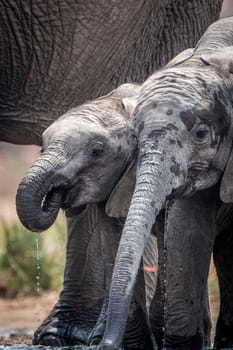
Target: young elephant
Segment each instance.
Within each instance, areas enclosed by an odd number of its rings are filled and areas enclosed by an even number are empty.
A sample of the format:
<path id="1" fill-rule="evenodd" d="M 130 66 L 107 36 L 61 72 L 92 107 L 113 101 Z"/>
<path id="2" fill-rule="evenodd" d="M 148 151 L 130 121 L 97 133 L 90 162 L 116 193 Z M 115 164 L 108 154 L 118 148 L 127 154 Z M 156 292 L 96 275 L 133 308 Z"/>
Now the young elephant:
<path id="1" fill-rule="evenodd" d="M 78 107 L 65 114 L 50 126 L 43 134 L 42 154 L 25 176 L 19 187 L 16 200 L 18 214 L 23 224 L 32 231 L 39 231 L 47 229 L 54 221 L 57 215 L 59 208 L 63 208 L 68 218 L 68 231 L 67 258 L 64 279 L 64 287 L 59 299 L 53 310 L 35 333 L 33 343 L 38 344 L 51 345 L 56 346 L 82 344 L 91 345 L 99 342 L 104 331 L 109 290 L 115 256 L 123 226 L 123 220 L 110 218 L 105 213 L 105 203 L 115 184 L 120 178 L 135 157 L 136 140 L 130 129 L 129 122 L 130 114 L 134 106 L 139 89 L 138 85 L 125 84 L 112 92 L 108 95 Z M 145 348 L 151 344 L 150 331 L 148 326 L 144 288 L 143 275 L 139 274 L 138 278 L 140 282 L 135 292 L 124 341 L 125 348 L 133 348 L 138 349 Z M 126 189 L 125 201 L 128 201 Z"/>
<path id="2" fill-rule="evenodd" d="M 35 232 L 45 230 L 53 224 L 60 208 L 64 209 L 67 216 L 81 212 L 87 204 L 105 201 L 108 197 L 116 183 L 126 169 L 127 165 L 132 161 L 136 145 L 136 140 L 130 129 L 129 120 L 139 89 L 139 85 L 125 84 L 107 95 L 73 109 L 61 117 L 45 130 L 42 136 L 42 154 L 28 172 L 19 186 L 16 198 L 17 212 L 24 226 Z"/>
<path id="3" fill-rule="evenodd" d="M 101 344 L 100 349 L 116 349 L 120 344 L 127 317 L 129 303 L 143 251 L 152 227 L 156 219 L 160 227 L 159 246 L 160 265 L 158 286 L 150 312 L 152 327 L 160 348 L 173 349 L 201 349 L 204 344 L 203 317 L 209 262 L 217 234 L 224 231 L 217 239 L 214 251 L 221 292 L 221 306 L 215 341 L 217 348 L 233 347 L 233 321 L 232 302 L 233 266 L 231 258 L 233 245 L 230 233 L 232 228 L 232 215 L 228 205 L 221 206 L 221 202 L 233 202 L 233 189 L 232 182 L 233 156 L 230 157 L 233 131 L 233 68 L 233 16 L 219 21 L 210 26 L 194 50 L 185 51 L 168 64 L 165 68 L 151 76 L 143 85 L 132 118 L 132 123 L 137 136 L 139 150 L 136 175 L 136 185 L 119 246 L 114 269 L 110 295 L 108 319 L 104 338 Z M 164 241 L 160 235 L 165 231 Z M 124 180 L 120 182 L 123 187 Z"/>

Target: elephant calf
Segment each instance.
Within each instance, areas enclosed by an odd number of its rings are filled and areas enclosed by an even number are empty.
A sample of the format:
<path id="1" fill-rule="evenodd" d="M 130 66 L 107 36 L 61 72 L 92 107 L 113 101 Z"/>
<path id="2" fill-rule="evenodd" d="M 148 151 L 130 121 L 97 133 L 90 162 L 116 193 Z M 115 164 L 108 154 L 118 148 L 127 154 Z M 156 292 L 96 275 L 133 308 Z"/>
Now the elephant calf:
<path id="1" fill-rule="evenodd" d="M 99 342 L 104 332 L 109 290 L 116 253 L 124 222 L 120 216 L 126 216 L 126 212 L 121 213 L 117 218 L 111 218 L 106 215 L 105 210 L 106 202 L 116 183 L 122 176 L 126 177 L 134 162 L 136 147 L 136 140 L 130 128 L 130 115 L 134 107 L 140 86 L 136 85 L 124 84 L 108 95 L 73 109 L 54 122 L 43 134 L 42 154 L 25 176 L 19 187 L 16 200 L 18 214 L 23 224 L 32 231 L 41 231 L 46 229 L 53 223 L 56 218 L 59 208 L 65 209 L 68 225 L 67 259 L 65 269 L 63 290 L 57 303 L 47 318 L 35 333 L 33 343 L 48 345 L 73 345 L 80 344 L 91 345 Z M 150 329 L 148 325 L 143 275 L 141 272 L 138 277 L 138 286 L 135 290 L 133 301 L 130 309 L 124 343 L 125 348 L 143 349 L 151 348 L 151 342 Z M 128 183 L 124 188 L 124 201 L 129 202 L 127 195 L 134 183 Z"/>
<path id="2" fill-rule="evenodd" d="M 232 297 L 233 275 L 232 252 L 233 248 L 232 229 L 232 207 L 233 197 L 233 163 L 232 146 L 233 124 L 233 16 L 218 21 L 210 26 L 195 48 L 181 53 L 162 70 L 154 73 L 142 86 L 137 103 L 132 116 L 132 124 L 138 139 L 138 150 L 136 184 L 117 253 L 110 293 L 109 310 L 105 334 L 100 348 L 106 350 L 116 349 L 121 343 L 122 328 L 126 325 L 128 308 L 142 255 L 153 224 L 156 220 L 162 222 L 159 237 L 159 255 L 161 262 L 159 272 L 158 287 L 150 309 L 150 316 L 153 332 L 160 348 L 190 350 L 197 350 L 206 345 L 205 329 L 209 327 L 203 320 L 208 272 L 211 254 L 214 249 L 214 258 L 219 279 L 221 300 L 220 315 L 217 323 L 215 343 L 217 349 L 233 348 L 233 316 Z"/>

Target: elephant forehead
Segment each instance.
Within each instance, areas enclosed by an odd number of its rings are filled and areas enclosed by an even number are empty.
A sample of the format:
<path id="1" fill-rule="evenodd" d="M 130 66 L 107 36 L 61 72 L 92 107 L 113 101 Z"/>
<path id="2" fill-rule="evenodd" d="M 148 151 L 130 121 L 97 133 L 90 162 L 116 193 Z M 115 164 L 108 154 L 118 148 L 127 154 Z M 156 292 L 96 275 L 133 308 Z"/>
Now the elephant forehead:
<path id="1" fill-rule="evenodd" d="M 176 67 L 162 70 L 162 71 L 154 74 L 143 84 L 139 98 L 139 104 L 144 105 L 152 99 L 157 102 L 170 103 L 174 102 L 184 108 L 190 109 L 193 106 L 198 105 L 202 106 L 204 104 L 208 105 L 213 102 L 215 98 L 214 93 L 219 90 L 221 83 L 218 74 L 214 73 L 209 67 L 193 65 L 189 65 L 184 67 Z"/>
<path id="2" fill-rule="evenodd" d="M 144 124 L 148 127 L 163 127 L 169 124 L 175 127 L 180 128 L 180 116 L 184 110 L 183 106 L 177 103 L 171 102 L 166 102 L 162 103 L 152 100 L 146 102 L 147 103 L 136 110 L 132 118 L 132 122 L 134 129 L 140 131 L 140 130 Z"/>
<path id="3" fill-rule="evenodd" d="M 88 143 L 91 139 L 100 138 L 104 139 L 109 137 L 109 131 L 100 126 L 90 122 L 86 123 L 79 121 L 73 121 L 69 120 L 69 122 L 65 120 L 61 120 L 54 123 L 43 133 L 43 142 L 44 146 L 49 145 L 50 143 L 62 141 L 68 143 Z"/>

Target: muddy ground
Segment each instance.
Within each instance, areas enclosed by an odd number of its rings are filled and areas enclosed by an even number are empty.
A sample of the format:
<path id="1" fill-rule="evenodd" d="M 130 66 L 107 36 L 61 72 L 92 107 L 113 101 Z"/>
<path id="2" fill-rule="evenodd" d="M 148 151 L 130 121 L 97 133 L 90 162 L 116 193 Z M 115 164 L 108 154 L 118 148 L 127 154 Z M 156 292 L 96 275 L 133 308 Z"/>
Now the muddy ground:
<path id="1" fill-rule="evenodd" d="M 58 293 L 51 292 L 42 296 L 30 297 L 22 297 L 14 299 L 0 299 L 0 345 L 9 346 L 20 344 L 32 345 L 32 336 L 34 331 L 45 318 L 54 305 L 58 297 Z M 217 313 L 218 313 L 218 303 L 211 301 L 211 313 L 214 326 L 215 325 Z"/>

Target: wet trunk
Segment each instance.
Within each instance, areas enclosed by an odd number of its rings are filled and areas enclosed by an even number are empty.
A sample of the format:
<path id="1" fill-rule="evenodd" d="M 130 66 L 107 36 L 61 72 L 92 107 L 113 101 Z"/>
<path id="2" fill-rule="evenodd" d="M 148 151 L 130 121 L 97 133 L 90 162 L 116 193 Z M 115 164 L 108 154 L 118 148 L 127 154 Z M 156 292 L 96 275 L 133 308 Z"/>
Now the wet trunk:
<path id="1" fill-rule="evenodd" d="M 121 343 L 127 319 L 127 315 L 134 286 L 143 252 L 153 224 L 159 212 L 166 201 L 167 196 L 171 194 L 172 190 L 185 182 L 182 174 L 180 177 L 174 175 L 170 169 L 170 158 L 160 160 L 163 155 L 162 151 L 167 143 L 162 141 L 159 147 L 155 150 L 151 151 L 151 145 L 145 144 L 141 149 L 141 153 L 139 157 L 140 164 L 138 169 L 136 185 L 129 212 L 122 235 L 116 259 L 111 288 L 109 307 L 109 316 L 104 339 L 102 343 L 102 349 L 116 349 Z M 168 154 L 176 154 L 174 148 L 173 151 L 166 149 Z M 183 169 L 186 170 L 185 162 L 183 160 Z"/>
<path id="2" fill-rule="evenodd" d="M 16 200 L 17 213 L 23 225 L 28 229 L 35 232 L 39 232 L 47 229 L 52 225 L 56 218 L 60 207 L 61 207 L 63 194 L 62 190 L 60 186 L 65 184 L 65 180 L 63 176 L 58 176 L 56 173 L 57 169 L 61 169 L 65 161 L 64 156 L 62 156 L 56 152 L 50 152 L 43 155 L 38 159 L 28 172 L 21 182 L 17 191 Z"/>

